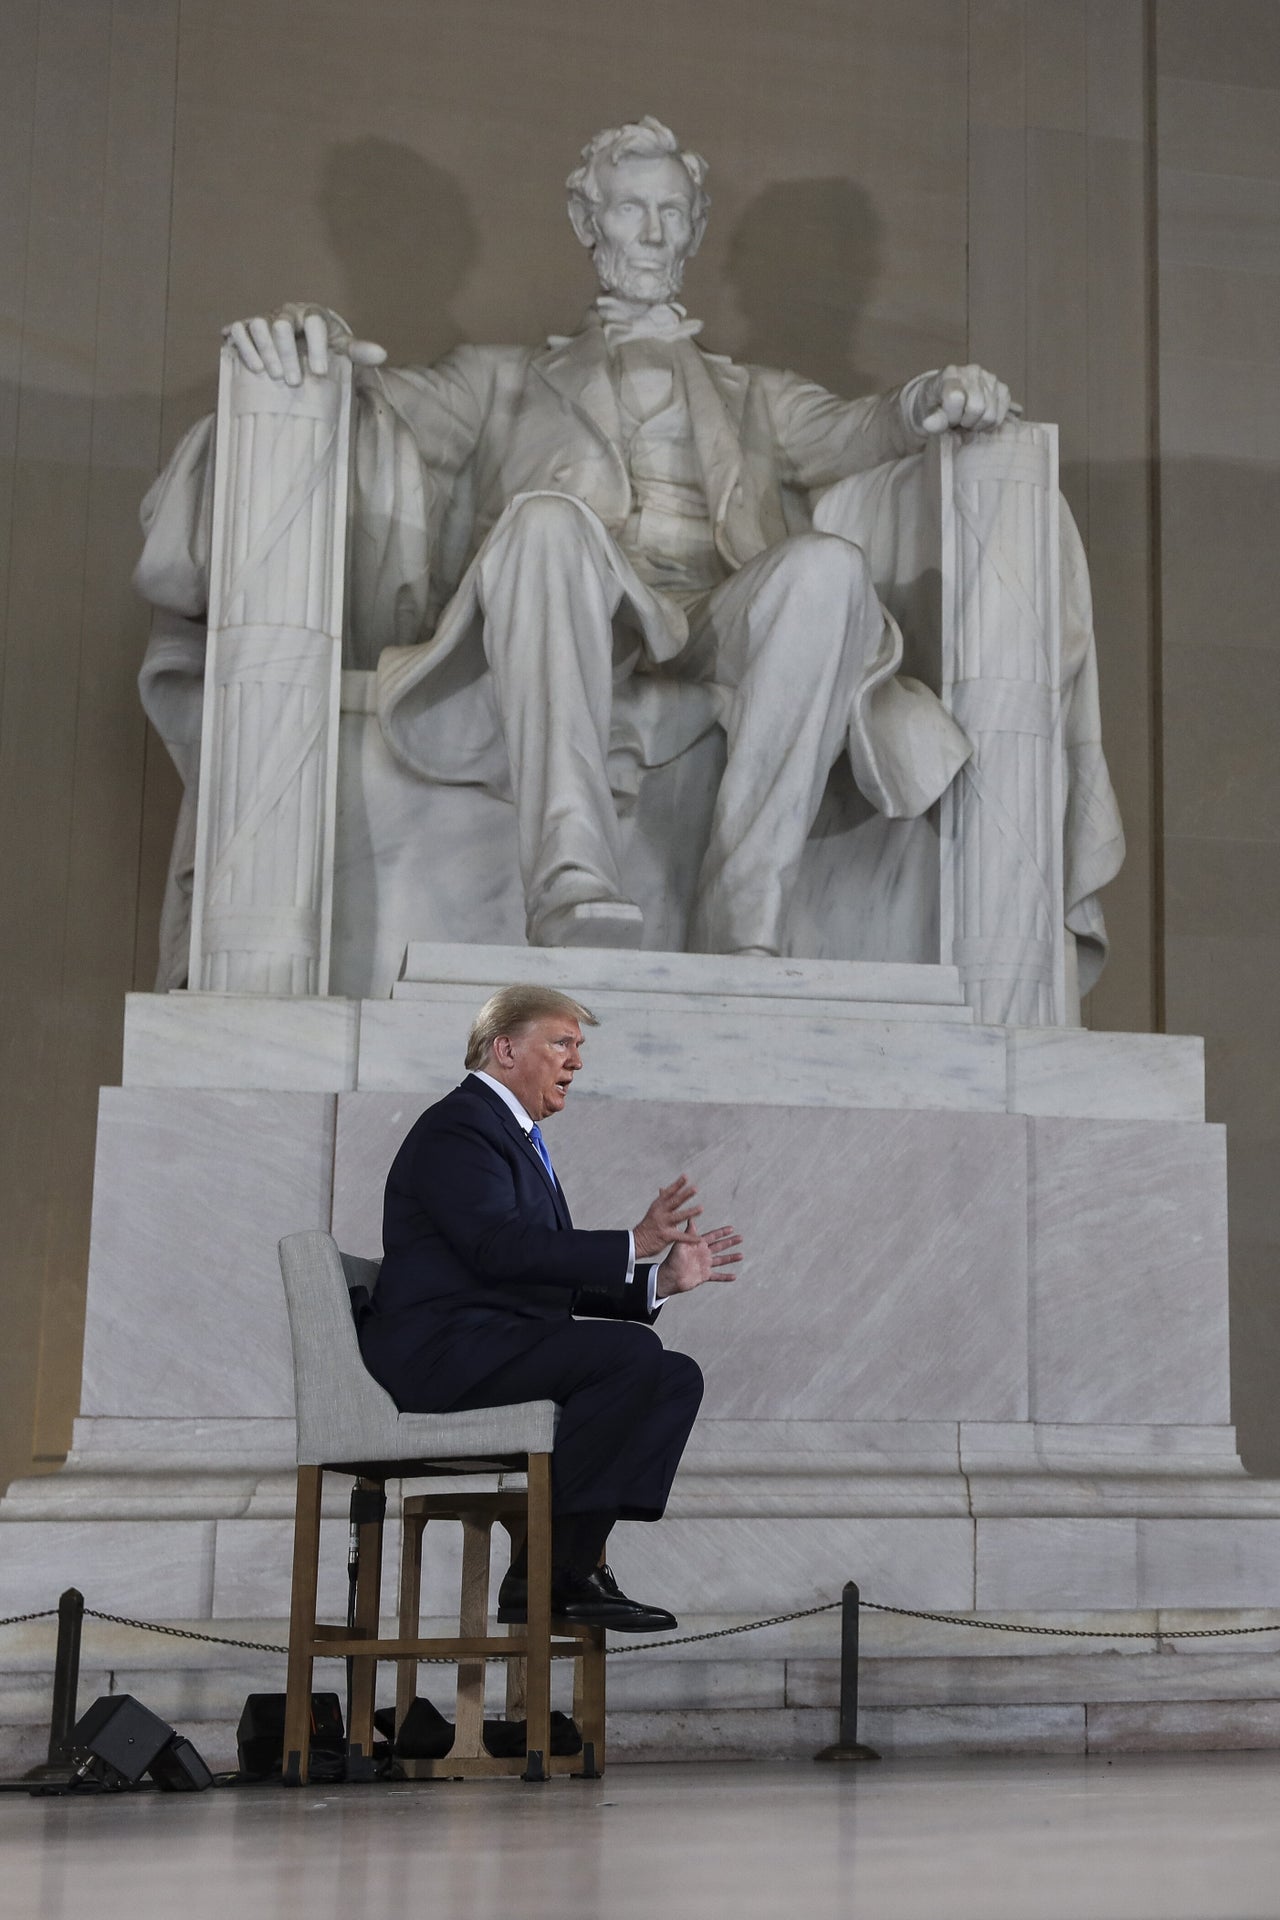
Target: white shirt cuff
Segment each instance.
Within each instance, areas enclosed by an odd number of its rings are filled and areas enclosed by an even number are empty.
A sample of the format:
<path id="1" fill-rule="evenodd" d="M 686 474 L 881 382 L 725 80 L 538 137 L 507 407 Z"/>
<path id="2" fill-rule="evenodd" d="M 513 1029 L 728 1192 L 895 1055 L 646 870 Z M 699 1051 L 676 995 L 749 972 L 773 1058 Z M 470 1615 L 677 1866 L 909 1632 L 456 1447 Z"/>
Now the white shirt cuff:
<path id="1" fill-rule="evenodd" d="M 658 1311 L 663 1303 L 657 1299 L 657 1270 L 670 1251 L 669 1244 L 657 1255 L 653 1257 L 649 1265 L 647 1310 L 651 1313 Z M 629 1255 L 626 1276 L 626 1284 L 631 1284 L 634 1278 L 636 1262 L 636 1254 L 634 1232 L 628 1229 Z"/>

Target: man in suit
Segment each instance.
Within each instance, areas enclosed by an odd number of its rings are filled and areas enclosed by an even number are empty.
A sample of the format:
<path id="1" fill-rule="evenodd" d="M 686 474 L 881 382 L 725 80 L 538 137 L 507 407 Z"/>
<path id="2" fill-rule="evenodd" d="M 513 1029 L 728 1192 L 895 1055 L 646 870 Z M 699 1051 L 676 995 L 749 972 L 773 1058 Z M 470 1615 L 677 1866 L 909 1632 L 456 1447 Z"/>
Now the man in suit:
<path id="1" fill-rule="evenodd" d="M 599 1561 L 616 1520 L 660 1518 L 702 1395 L 702 1374 L 690 1357 L 666 1350 L 650 1330 L 662 1300 L 712 1280 L 732 1280 L 741 1238 L 728 1226 L 699 1233 L 694 1189 L 683 1176 L 661 1189 L 634 1230 L 575 1230 L 538 1124 L 562 1109 L 582 1061 L 583 1025 L 598 1024 L 588 1010 L 561 992 L 517 985 L 492 995 L 473 1024 L 466 1055 L 467 1079 L 418 1118 L 392 1163 L 384 1198 L 384 1266 L 359 1338 L 366 1364 L 404 1411 L 447 1411 L 553 1398 L 562 1408 L 552 1460 L 553 1609 L 568 1618 L 628 1631 L 659 1631 L 677 1625 L 670 1612 L 629 1599 Z M 526 1566 L 519 1560 L 505 1577 L 499 1595 L 498 1620 L 522 1620 L 527 1603 Z"/>
<path id="2" fill-rule="evenodd" d="M 610 764 L 619 687 L 654 672 L 703 697 L 639 704 L 640 759 L 657 765 L 718 717 L 728 746 L 687 944 L 697 951 L 779 953 L 795 874 L 834 762 L 847 750 L 859 789 L 886 816 L 923 814 L 968 757 L 971 744 L 927 688 L 898 676 L 903 638 L 876 596 L 863 552 L 840 517 L 839 483 L 922 447 L 931 433 L 995 429 L 1011 404 L 1004 384 L 978 367 L 948 367 L 880 396 L 846 402 L 794 374 L 734 364 L 693 344 L 699 327 L 674 300 L 706 225 L 705 163 L 650 117 L 595 136 L 568 182 L 570 220 L 595 265 L 602 292 L 577 332 L 537 348 L 461 346 L 432 368 L 386 371 L 381 348 L 354 340 L 338 315 L 296 303 L 227 329 L 246 364 L 294 385 L 344 350 L 358 369 L 352 625 L 378 669 L 378 710 L 386 739 L 401 761 L 435 780 L 488 780 L 514 797 L 530 943 L 640 946 L 641 913 L 623 892 Z M 148 508 L 157 557 L 176 543 L 161 537 L 164 490 Z M 825 492 L 823 532 L 813 530 L 810 497 Z"/>

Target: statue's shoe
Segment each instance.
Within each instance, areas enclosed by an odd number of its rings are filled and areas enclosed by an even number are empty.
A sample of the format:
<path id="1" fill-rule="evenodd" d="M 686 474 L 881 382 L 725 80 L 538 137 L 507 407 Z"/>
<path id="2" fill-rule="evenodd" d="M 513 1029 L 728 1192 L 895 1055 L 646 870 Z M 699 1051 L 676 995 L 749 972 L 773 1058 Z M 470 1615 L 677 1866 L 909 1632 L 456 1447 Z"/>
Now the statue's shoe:
<path id="1" fill-rule="evenodd" d="M 636 949 L 640 947 L 643 933 L 643 918 L 640 908 L 625 900 L 585 902 L 553 911 L 539 919 L 531 944 L 543 947 L 559 947 L 609 949 Z"/>
<path id="2" fill-rule="evenodd" d="M 621 1591 L 608 1566 L 599 1566 L 586 1576 L 566 1576 L 552 1586 L 551 1615 L 579 1624 L 601 1626 L 612 1630 L 649 1633 L 671 1631 L 679 1624 L 674 1616 L 665 1609 L 632 1600 Z M 501 1623 L 515 1624 L 527 1622 L 527 1580 L 508 1572 L 500 1585 L 496 1618 Z"/>

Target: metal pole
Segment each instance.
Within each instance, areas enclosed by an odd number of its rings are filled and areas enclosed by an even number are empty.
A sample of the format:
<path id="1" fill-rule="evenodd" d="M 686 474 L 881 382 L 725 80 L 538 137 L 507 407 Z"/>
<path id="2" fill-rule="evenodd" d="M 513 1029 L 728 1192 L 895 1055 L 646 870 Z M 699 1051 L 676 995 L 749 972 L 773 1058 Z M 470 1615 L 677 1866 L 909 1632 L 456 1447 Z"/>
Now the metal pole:
<path id="1" fill-rule="evenodd" d="M 840 1696 L 838 1740 L 815 1754 L 815 1761 L 873 1761 L 881 1758 L 877 1751 L 859 1742 L 857 1735 L 859 1670 L 860 1593 L 856 1584 L 848 1581 L 842 1591 Z"/>
<path id="2" fill-rule="evenodd" d="M 60 1595 L 58 1611 L 58 1627 L 47 1760 L 50 1766 L 66 1762 L 69 1755 L 70 1735 L 75 1724 L 84 1600 L 80 1592 L 72 1587 Z"/>
<path id="3" fill-rule="evenodd" d="M 61 1594 L 58 1606 L 58 1624 L 47 1758 L 46 1762 L 30 1769 L 22 1776 L 22 1784 L 34 1790 L 69 1785 L 74 1777 L 70 1756 L 70 1739 L 76 1719 L 84 1597 L 72 1587 Z"/>

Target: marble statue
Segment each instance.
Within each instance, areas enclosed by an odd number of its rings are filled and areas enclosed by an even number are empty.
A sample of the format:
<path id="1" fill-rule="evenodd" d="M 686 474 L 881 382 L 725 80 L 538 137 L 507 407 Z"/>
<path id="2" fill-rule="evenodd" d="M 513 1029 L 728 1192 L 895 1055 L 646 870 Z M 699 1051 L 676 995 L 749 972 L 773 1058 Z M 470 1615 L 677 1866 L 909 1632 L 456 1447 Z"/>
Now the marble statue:
<path id="1" fill-rule="evenodd" d="M 947 366 L 879 396 L 846 402 L 795 374 L 739 365 L 694 343 L 700 328 L 675 298 L 707 224 L 706 164 L 652 117 L 591 139 L 568 181 L 570 221 L 594 263 L 601 291 L 576 332 L 536 348 L 460 347 L 432 368 L 395 371 L 334 312 L 295 302 L 226 330 L 244 367 L 291 390 L 325 378 L 336 358 L 350 363 L 354 396 L 349 666 L 377 669 L 377 714 L 392 754 L 428 781 L 481 784 L 514 800 L 528 939 L 532 945 L 640 946 L 642 913 L 623 887 L 618 850 L 619 731 L 641 767 L 662 766 L 717 722 L 727 746 L 693 901 L 687 946 L 706 952 L 778 955 L 795 874 L 834 766 L 846 754 L 859 792 L 886 819 L 920 817 L 948 787 L 973 751 L 965 730 L 924 684 L 901 673 L 903 633 L 875 590 L 866 555 L 866 476 L 910 460 L 935 436 L 995 436 L 1011 410 L 1007 387 L 979 366 Z M 1087 579 L 1077 532 L 1062 508 L 1066 786 L 1068 926 L 1101 957 L 1102 924 L 1094 893 L 1118 866 L 1123 844 L 1100 741 Z M 210 425 L 202 422 L 183 442 L 143 508 L 147 539 L 136 579 L 162 614 L 199 620 L 208 606 Z M 149 682 L 154 709 L 164 701 L 166 649 L 183 645 L 160 623 Z"/>

